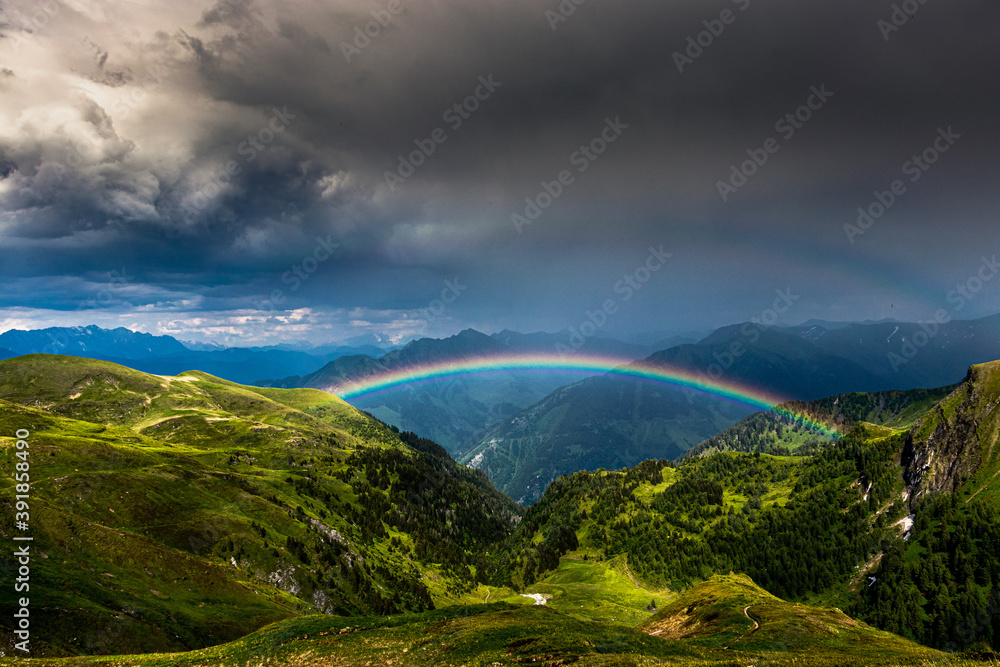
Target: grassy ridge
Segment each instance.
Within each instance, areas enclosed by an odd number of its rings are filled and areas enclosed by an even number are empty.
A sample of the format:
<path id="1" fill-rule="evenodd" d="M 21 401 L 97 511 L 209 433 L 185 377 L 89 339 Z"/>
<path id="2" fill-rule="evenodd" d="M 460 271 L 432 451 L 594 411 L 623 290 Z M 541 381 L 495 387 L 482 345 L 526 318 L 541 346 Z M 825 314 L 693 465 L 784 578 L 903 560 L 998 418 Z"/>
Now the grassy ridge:
<path id="1" fill-rule="evenodd" d="M 613 472 L 578 473 L 556 480 L 539 503 L 532 507 L 508 543 L 502 572 L 511 583 L 537 590 L 584 556 L 608 563 L 624 558 L 641 588 L 683 590 L 719 572 L 743 571 L 777 595 L 793 601 L 847 609 L 851 615 L 906 637 L 949 650 L 1000 648 L 1000 457 L 1000 411 L 1000 362 L 972 367 L 967 381 L 929 407 L 918 420 L 915 413 L 946 390 L 895 392 L 887 400 L 857 394 L 829 399 L 853 419 L 865 416 L 885 418 L 881 425 L 859 421 L 840 439 L 813 450 L 813 456 L 778 456 L 726 451 L 708 453 L 679 462 L 648 461 L 634 468 Z"/>
<path id="2" fill-rule="evenodd" d="M 11 472 L 17 460 L 13 435 L 19 428 L 31 431 L 31 529 L 37 554 L 32 564 L 32 615 L 41 631 L 34 640 L 35 656 L 189 649 L 231 641 L 275 620 L 319 611 L 349 615 L 423 610 L 483 591 L 476 561 L 482 556 L 463 535 L 475 535 L 480 547 L 504 538 L 521 511 L 479 473 L 460 468 L 443 453 L 412 438 L 413 443 L 333 396 L 314 390 L 251 389 L 195 371 L 164 379 L 105 362 L 47 355 L 31 355 L 0 362 L 0 458 Z M 13 474 L 0 479 L 3 509 L 13 515 Z M 0 622 L 5 640 L 11 638 L 9 616 Z"/>
<path id="3" fill-rule="evenodd" d="M 848 617 L 838 609 L 790 603 L 775 597 L 758 586 L 747 576 L 730 574 L 715 576 L 684 593 L 640 626 L 639 630 L 668 639 L 689 640 L 693 645 L 759 653 L 766 658 L 770 654 L 801 654 L 821 662 L 838 658 L 864 664 L 893 660 L 923 660 L 944 659 L 944 654 L 886 632 L 882 632 Z"/>
<path id="4" fill-rule="evenodd" d="M 839 437 L 859 423 L 870 423 L 896 430 L 907 430 L 925 415 L 936 403 L 949 395 L 957 386 L 951 386 L 935 389 L 899 390 L 870 393 L 853 393 L 839 395 L 808 402 L 792 401 L 779 406 L 783 412 L 801 416 L 823 425 Z M 833 438 L 816 433 L 798 419 L 768 411 L 753 414 L 689 450 L 683 457 L 688 458 L 719 451 L 759 452 L 777 454 L 808 454 L 829 443 Z"/>
<path id="5" fill-rule="evenodd" d="M 576 619 L 546 606 L 515 606 L 503 603 L 462 607 L 402 616 L 345 618 L 310 616 L 280 621 L 232 643 L 182 654 L 77 658 L 62 660 L 0 661 L 5 664 L 45 667 L 168 667 L 277 665 L 296 667 L 323 665 L 488 666 L 530 664 L 599 666 L 604 665 L 816 665 L 951 665 L 955 667 L 977 664 L 967 660 L 959 660 L 857 623 L 836 610 L 793 605 L 769 595 L 744 576 L 717 576 L 682 595 L 638 628 Z"/>
<path id="6" fill-rule="evenodd" d="M 858 598 L 850 590 L 881 556 L 880 585 L 863 590 L 873 598 L 857 612 L 885 626 L 896 618 L 879 616 L 888 599 L 892 608 L 937 615 L 943 603 L 942 622 L 976 611 L 995 574 L 1000 542 L 995 510 L 1000 364 L 984 367 L 907 431 L 918 402 L 911 396 L 889 407 L 860 397 L 837 405 L 854 415 L 884 417 L 882 425 L 858 422 L 846 436 L 806 457 L 720 452 L 681 462 L 651 461 L 617 472 L 578 473 L 558 479 L 527 514 L 493 487 L 481 471 L 458 467 L 436 443 L 393 430 L 322 391 L 249 388 L 194 371 L 172 378 L 145 375 L 105 362 L 35 355 L 0 363 L 0 457 L 11 470 L 16 462 L 13 432 L 31 430 L 32 527 L 37 553 L 32 563 L 33 655 L 120 654 L 25 662 L 0 657 L 0 664 L 65 665 L 500 665 L 525 663 L 599 665 L 968 664 L 852 619 L 836 608 Z M 951 478 L 948 464 L 921 477 L 907 457 L 932 448 L 936 459 L 971 453 L 975 463 Z M 912 540 L 904 544 L 896 521 L 916 509 Z M 12 474 L 0 481 L 4 510 L 12 513 Z M 933 488 L 919 504 L 903 498 L 922 481 Z M 903 598 L 885 597 L 883 581 L 896 581 Z M 927 580 L 940 587 L 932 600 L 919 586 Z M 545 596 L 547 605 L 536 605 L 521 592 Z M 10 643 L 8 615 L 0 623 Z"/>
<path id="7" fill-rule="evenodd" d="M 965 383 L 934 407 L 908 435 L 901 452 L 911 524 L 883 546 L 879 561 L 872 567 L 873 584 L 861 590 L 847 611 L 871 622 L 924 643 L 956 650 L 971 648 L 979 650 L 1000 649 L 1000 451 L 1000 416 L 995 409 L 1000 402 L 1000 362 L 971 367 Z"/>
<path id="8" fill-rule="evenodd" d="M 649 618 L 649 605 L 655 601 L 661 603 L 677 594 L 669 589 L 647 588 L 635 579 L 628 567 L 626 558 L 620 557 L 607 561 L 599 561 L 589 556 L 584 561 L 578 553 L 562 559 L 556 571 L 538 581 L 525 589 L 525 593 L 545 595 L 547 606 L 579 620 L 590 620 L 627 627 L 633 627 Z M 533 603 L 523 597 L 520 601 L 511 599 L 503 600 L 507 602 Z"/>
<path id="9" fill-rule="evenodd" d="M 238 522 L 226 520 L 221 499 L 237 500 L 222 481 L 194 457 L 199 449 L 161 443 L 121 426 L 105 426 L 54 416 L 38 409 L 0 402 L 4 433 L 26 427 L 30 432 L 32 472 L 31 529 L 37 556 L 32 565 L 32 612 L 39 626 L 60 629 L 54 637 L 39 636 L 38 650 L 64 652 L 66 643 L 81 651 L 105 650 L 108 642 L 98 629 L 118 625 L 112 645 L 135 650 L 151 645 L 187 646 L 233 639 L 270 621 L 294 615 L 303 603 L 271 586 L 246 586 L 247 574 L 219 560 L 200 556 L 207 531 L 220 531 L 228 526 L 239 536 Z M 3 458 L 11 469 L 14 465 L 13 438 L 2 438 Z M 5 505 L 13 498 L 12 475 L 3 479 Z"/>

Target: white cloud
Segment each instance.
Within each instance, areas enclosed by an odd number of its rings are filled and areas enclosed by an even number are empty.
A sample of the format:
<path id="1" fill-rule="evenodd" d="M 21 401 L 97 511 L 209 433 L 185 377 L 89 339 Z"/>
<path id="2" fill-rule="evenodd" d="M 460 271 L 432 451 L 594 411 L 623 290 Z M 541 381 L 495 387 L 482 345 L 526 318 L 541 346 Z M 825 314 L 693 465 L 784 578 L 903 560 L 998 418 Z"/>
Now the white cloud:
<path id="1" fill-rule="evenodd" d="M 381 338 L 395 343 L 426 335 L 451 335 L 447 330 L 430 330 L 423 311 L 367 310 L 365 319 L 359 319 L 346 310 L 338 309 L 328 311 L 306 308 L 284 311 L 269 311 L 248 309 L 223 311 L 199 310 L 198 303 L 181 301 L 117 312 L 106 309 L 86 309 L 74 311 L 61 311 L 37 308 L 17 307 L 0 310 L 0 332 L 13 328 L 28 329 L 77 326 L 92 324 L 106 328 L 125 327 L 135 330 L 199 342 L 212 342 L 233 346 L 250 346 L 276 344 L 293 340 L 317 344 L 341 342 L 353 337 L 376 334 Z"/>

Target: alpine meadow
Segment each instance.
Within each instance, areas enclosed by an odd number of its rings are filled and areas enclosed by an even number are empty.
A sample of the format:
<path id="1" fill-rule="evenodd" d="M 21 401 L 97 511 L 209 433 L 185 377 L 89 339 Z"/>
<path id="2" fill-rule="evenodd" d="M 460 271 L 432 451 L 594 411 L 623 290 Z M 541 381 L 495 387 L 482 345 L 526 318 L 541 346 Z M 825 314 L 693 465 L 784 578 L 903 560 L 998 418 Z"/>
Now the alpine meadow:
<path id="1" fill-rule="evenodd" d="M 975 667 L 1000 664 L 1000 250 L 997 241 L 1000 170 L 1000 4 L 986 0 L 844 0 L 806 3 L 787 0 L 0 0 L 0 541 L 0 667 Z"/>

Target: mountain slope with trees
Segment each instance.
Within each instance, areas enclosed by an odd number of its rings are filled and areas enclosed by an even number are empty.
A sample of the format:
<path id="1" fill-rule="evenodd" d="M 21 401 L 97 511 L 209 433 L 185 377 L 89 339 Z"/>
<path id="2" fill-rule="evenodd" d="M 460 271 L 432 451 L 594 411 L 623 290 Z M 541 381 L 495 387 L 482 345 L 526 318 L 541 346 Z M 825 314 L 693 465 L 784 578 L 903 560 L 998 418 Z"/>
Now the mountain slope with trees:
<path id="1" fill-rule="evenodd" d="M 396 432 L 331 395 L 313 390 L 253 389 L 194 371 L 173 378 L 149 375 L 103 361 L 48 355 L 30 355 L 0 362 L 0 443 L 7 468 L 30 461 L 33 559 L 31 584 L 32 620 L 38 629 L 33 656 L 185 650 L 232 640 L 272 621 L 313 611 L 349 615 L 423 610 L 474 595 L 490 570 L 483 551 L 505 539 L 523 510 L 497 491 L 482 473 L 457 466 L 440 447 L 412 434 Z M 14 477 L 4 476 L 2 505 L 13 517 Z M 6 640 L 11 638 L 11 617 L 1 623 Z M 26 447 L 19 447 L 13 434 L 26 431 Z"/>
<path id="2" fill-rule="evenodd" d="M 810 456 L 784 456 L 726 451 L 705 452 L 678 463 L 652 460 L 622 471 L 581 472 L 558 478 L 531 509 L 508 541 L 496 581 L 527 587 L 547 581 L 565 562 L 626 560 L 630 572 L 649 588 L 687 588 L 718 573 L 743 572 L 774 595 L 794 601 L 812 601 L 840 607 L 860 620 L 940 649 L 1000 649 L 997 591 L 1000 587 L 1000 420 L 1000 361 L 972 367 L 963 383 L 928 409 L 909 429 L 857 422 L 841 439 L 815 448 Z M 871 414 L 862 406 L 879 403 L 876 397 L 853 397 L 849 414 Z M 911 421 L 905 407 L 895 414 L 904 424 Z M 910 399 L 933 397 L 916 392 Z"/>
<path id="3" fill-rule="evenodd" d="M 456 455 L 476 441 L 492 426 L 515 414 L 571 381 L 564 372 L 540 369 L 490 372 L 482 375 L 455 375 L 350 399 L 351 403 L 402 429 L 417 432 L 437 442 Z M 554 341 L 560 337 L 553 334 L 526 335 L 504 332 L 491 336 L 469 329 L 449 338 L 416 340 L 377 359 L 361 355 L 340 358 L 309 375 L 268 383 L 276 386 L 316 388 L 337 393 L 338 389 L 355 381 L 444 362 L 456 364 L 493 357 L 500 358 L 529 353 L 555 353 Z M 623 355 L 622 363 L 643 356 L 645 349 L 607 339 L 595 344 L 596 348 Z"/>
<path id="4" fill-rule="evenodd" d="M 896 390 L 868 393 L 856 392 L 829 397 L 808 402 L 792 401 L 776 406 L 775 410 L 755 413 L 687 451 L 684 459 L 716 451 L 758 452 L 782 455 L 807 453 L 829 443 L 831 439 L 849 431 L 856 423 L 865 422 L 897 429 L 909 428 L 937 403 L 953 391 L 958 385 L 935 389 Z M 824 426 L 830 433 L 820 433 L 805 420 Z"/>
<path id="5" fill-rule="evenodd" d="M 384 661 L 412 652 L 412 664 L 492 664 L 505 661 L 592 664 L 843 664 L 931 664 L 952 659 L 925 647 L 989 655 L 998 648 L 1000 565 L 1000 361 L 972 367 L 962 383 L 935 403 L 942 390 L 830 398 L 812 406 L 845 426 L 843 438 L 787 455 L 711 450 L 679 461 L 648 460 L 628 469 L 560 476 L 527 512 L 497 491 L 481 471 L 460 467 L 435 442 L 389 427 L 332 396 L 315 390 L 244 387 L 194 370 L 172 378 L 150 375 L 102 361 L 31 354 L 0 363 L 0 443 L 8 469 L 30 457 L 33 547 L 31 590 L 35 657 L 198 650 L 130 658 L 135 664 L 244 664 L 251 658 L 298 666 L 329 657 L 349 666 Z M 1 501 L 13 514 L 11 474 Z M 24 447 L 9 435 L 29 430 Z M 12 640 L 10 620 L 1 622 L 5 639 Z M 99 664 L 89 657 L 63 664 Z"/>
<path id="6" fill-rule="evenodd" d="M 535 502 L 552 478 L 575 471 L 635 465 L 645 458 L 677 458 L 694 447 L 765 451 L 784 436 L 781 423 L 715 399 L 667 387 L 650 387 L 640 380 L 618 377 L 595 377 L 559 389 L 527 409 L 497 424 L 458 459 L 487 471 L 499 488 L 524 503 Z M 889 354 L 925 330 L 919 324 L 893 323 L 855 324 L 827 329 L 821 326 L 770 328 L 750 323 L 720 328 L 697 343 L 672 347 L 649 356 L 644 364 L 693 373 L 704 380 L 766 388 L 769 392 L 792 399 L 791 408 L 817 412 L 820 420 L 831 419 L 833 427 L 862 417 L 862 405 L 845 408 L 819 403 L 812 407 L 804 403 L 861 392 L 877 395 L 876 404 L 867 406 L 875 423 L 885 419 L 879 408 L 890 412 L 916 388 L 935 388 L 959 381 L 969 365 L 1000 358 L 1000 316 L 968 322 L 955 321 L 938 327 L 934 338 L 919 349 L 920 363 L 892 365 Z M 801 430 L 790 442 L 791 446 L 818 445 L 824 441 Z M 909 419 L 933 402 L 930 394 L 920 397 L 914 394 Z M 748 416 L 754 424 L 741 424 L 712 443 L 701 444 Z M 739 444 L 739 437 L 755 441 Z"/>

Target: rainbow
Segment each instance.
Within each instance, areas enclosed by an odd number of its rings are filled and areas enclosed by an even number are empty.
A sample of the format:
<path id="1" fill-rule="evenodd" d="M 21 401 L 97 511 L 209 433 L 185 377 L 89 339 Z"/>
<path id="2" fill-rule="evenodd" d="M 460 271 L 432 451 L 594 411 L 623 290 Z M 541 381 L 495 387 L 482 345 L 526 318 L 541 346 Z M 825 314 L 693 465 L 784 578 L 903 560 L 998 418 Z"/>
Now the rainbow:
<path id="1" fill-rule="evenodd" d="M 579 355 L 539 354 L 524 354 L 505 356 L 479 357 L 409 366 L 403 369 L 373 374 L 363 378 L 328 387 L 327 391 L 347 401 L 400 387 L 452 377 L 511 371 L 533 371 L 562 372 L 589 375 L 603 374 L 636 379 L 696 392 L 747 406 L 756 410 L 773 412 L 829 437 L 837 438 L 840 434 L 803 413 L 781 407 L 788 400 L 762 389 L 755 388 L 722 379 L 713 379 L 706 374 L 644 361 L 629 362 L 620 358 Z"/>

